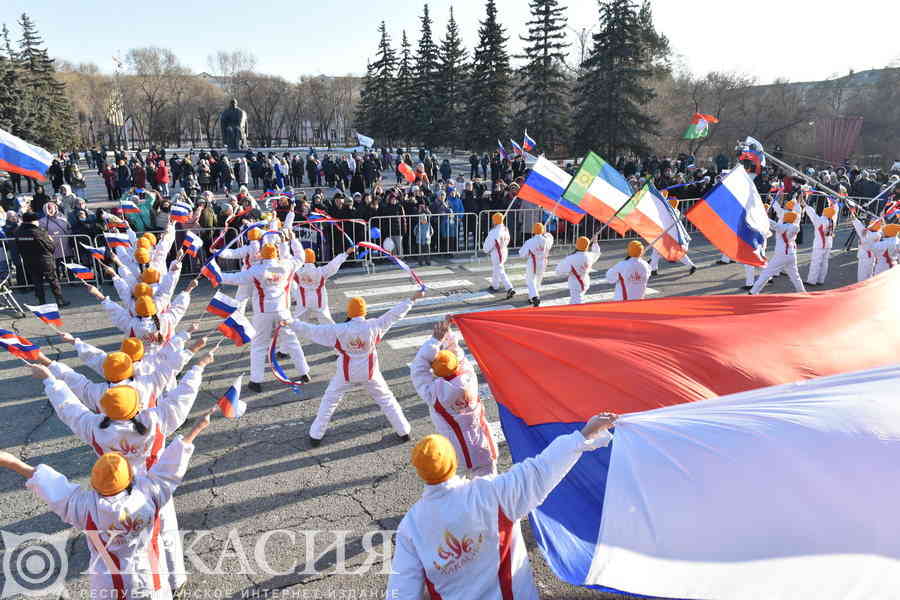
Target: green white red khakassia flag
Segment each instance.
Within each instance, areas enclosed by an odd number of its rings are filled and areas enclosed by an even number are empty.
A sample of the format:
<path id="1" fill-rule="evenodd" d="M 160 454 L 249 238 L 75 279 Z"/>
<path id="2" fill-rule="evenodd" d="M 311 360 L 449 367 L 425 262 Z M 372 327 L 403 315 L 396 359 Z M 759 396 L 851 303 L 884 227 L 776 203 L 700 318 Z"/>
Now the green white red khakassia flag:
<path id="1" fill-rule="evenodd" d="M 685 255 L 690 238 L 675 211 L 661 193 L 653 185 L 648 183 L 631 197 L 619 213 L 619 218 L 621 218 L 665 259 L 672 262 L 679 260 Z"/>
<path id="2" fill-rule="evenodd" d="M 589 152 L 563 195 L 564 199 L 570 202 L 622 235 L 630 229 L 629 225 L 616 215 L 617 210 L 625 204 L 632 195 L 632 190 L 627 180 L 610 164 L 594 152 Z"/>
<path id="3" fill-rule="evenodd" d="M 681 138 L 690 140 L 703 138 L 708 136 L 709 132 L 709 125 L 719 122 L 717 118 L 711 115 L 700 113 L 695 113 L 692 118 L 691 122 Z"/>

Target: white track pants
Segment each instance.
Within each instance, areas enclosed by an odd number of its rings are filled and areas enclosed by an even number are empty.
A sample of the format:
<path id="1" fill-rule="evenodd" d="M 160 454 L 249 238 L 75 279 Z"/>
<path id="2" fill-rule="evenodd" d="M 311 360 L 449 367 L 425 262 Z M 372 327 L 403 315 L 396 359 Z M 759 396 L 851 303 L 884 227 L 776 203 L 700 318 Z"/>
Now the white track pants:
<path id="1" fill-rule="evenodd" d="M 874 265 L 874 259 L 868 252 L 861 257 L 858 258 L 857 279 L 858 282 L 862 281 L 871 277 L 873 273 Z"/>
<path id="2" fill-rule="evenodd" d="M 768 264 L 756 280 L 750 293 L 756 295 L 766 285 L 769 280 L 783 270 L 786 273 L 793 284 L 797 292 L 804 292 L 805 288 L 799 274 L 796 259 L 796 254 L 790 254 L 786 255 L 776 255 L 769 259 Z"/>
<path id="3" fill-rule="evenodd" d="M 287 311 L 280 313 L 258 313 L 253 316 L 252 323 L 256 333 L 251 342 L 250 355 L 251 353 L 250 381 L 262 383 L 265 377 L 265 367 L 269 348 L 275 328 L 281 320 L 289 318 Z M 282 328 L 279 337 L 279 347 L 284 349 L 290 356 L 295 367 L 300 375 L 308 374 L 310 369 L 301 346 L 294 332 L 289 328 Z"/>
<path id="4" fill-rule="evenodd" d="M 168 579 L 169 585 L 173 592 L 186 582 L 186 576 L 181 535 L 179 531 L 177 518 L 173 502 L 171 498 L 160 510 L 160 549 L 164 557 L 168 573 Z"/>
<path id="5" fill-rule="evenodd" d="M 570 304 L 581 304 L 584 300 L 584 296 L 589 288 L 588 285 L 586 289 L 582 290 L 581 284 L 575 277 L 569 276 L 568 281 L 568 285 L 570 293 Z"/>
<path id="6" fill-rule="evenodd" d="M 505 270 L 505 265 L 499 262 L 495 252 L 491 254 L 492 268 L 491 286 L 496 290 L 500 289 L 509 290 L 514 288 L 508 277 Z"/>
<path id="7" fill-rule="evenodd" d="M 336 373 L 331 380 L 321 400 L 316 418 L 310 428 L 309 435 L 316 439 L 322 439 L 326 432 L 328 425 L 344 394 L 356 385 L 363 386 L 368 392 L 370 396 L 379 406 L 398 435 L 409 435 L 411 427 L 394 395 L 389 388 L 381 373 L 376 370 L 370 380 L 362 382 L 347 382 L 342 373 Z"/>
<path id="8" fill-rule="evenodd" d="M 828 272 L 830 253 L 830 248 L 825 248 L 821 249 L 813 249 L 808 274 L 806 281 L 810 284 L 820 284 L 824 283 Z"/>
<path id="9" fill-rule="evenodd" d="M 539 298 L 543 279 L 545 274 L 545 273 L 542 269 L 537 273 L 532 273 L 530 268 L 527 268 L 525 277 L 529 298 Z"/>
<path id="10" fill-rule="evenodd" d="M 651 256 L 650 265 L 652 271 L 657 271 L 661 257 L 661 254 L 654 248 Z M 695 265 L 686 253 L 678 262 L 690 268 L 695 266 Z"/>

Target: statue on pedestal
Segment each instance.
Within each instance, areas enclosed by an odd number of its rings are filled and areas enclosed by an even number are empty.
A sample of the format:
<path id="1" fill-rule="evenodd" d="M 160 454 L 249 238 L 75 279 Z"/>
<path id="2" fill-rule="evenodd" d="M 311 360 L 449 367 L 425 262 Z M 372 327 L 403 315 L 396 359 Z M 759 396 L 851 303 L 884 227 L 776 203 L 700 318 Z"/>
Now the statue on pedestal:
<path id="1" fill-rule="evenodd" d="M 230 103 L 230 106 L 223 111 L 220 116 L 220 123 L 223 142 L 229 151 L 235 152 L 247 149 L 247 112 L 237 106 L 237 100 L 233 98 Z"/>

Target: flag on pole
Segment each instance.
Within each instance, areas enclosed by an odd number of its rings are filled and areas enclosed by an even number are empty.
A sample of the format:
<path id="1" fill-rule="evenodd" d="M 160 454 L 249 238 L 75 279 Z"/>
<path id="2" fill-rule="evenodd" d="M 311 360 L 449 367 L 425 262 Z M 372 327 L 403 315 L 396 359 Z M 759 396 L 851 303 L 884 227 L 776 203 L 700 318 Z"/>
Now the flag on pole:
<path id="1" fill-rule="evenodd" d="M 219 399 L 217 402 L 219 408 L 224 416 L 229 419 L 235 419 L 239 418 L 245 413 L 247 406 L 245 402 L 240 399 L 242 380 L 243 374 L 241 374 Z"/>
<path id="2" fill-rule="evenodd" d="M 398 165 L 397 169 L 404 177 L 408 183 L 413 183 L 416 178 L 415 174 L 412 168 L 406 162 L 402 162 Z"/>
<path id="3" fill-rule="evenodd" d="M 64 266 L 77 278 L 83 280 L 90 280 L 94 279 L 94 274 L 89 268 L 79 264 L 75 263 L 65 263 Z"/>
<path id="4" fill-rule="evenodd" d="M 211 259 L 207 264 L 202 267 L 201 274 L 208 279 L 213 287 L 218 287 L 222 280 L 222 273 L 215 259 Z"/>
<path id="5" fill-rule="evenodd" d="M 631 227 L 618 217 L 613 218 L 619 208 L 629 200 L 633 193 L 627 180 L 605 160 L 593 152 L 589 152 L 563 195 L 564 198 L 604 223 L 623 236 Z"/>
<path id="6" fill-rule="evenodd" d="M 192 231 L 188 231 L 185 236 L 182 245 L 184 249 L 185 253 L 193 257 L 196 257 L 198 252 L 203 246 L 203 241 L 201 237 Z"/>
<path id="7" fill-rule="evenodd" d="M 128 248 L 132 245 L 128 235 L 114 232 L 105 232 L 103 235 L 108 247 L 113 248 L 119 247 Z"/>
<path id="8" fill-rule="evenodd" d="M 584 210 L 561 197 L 572 179 L 571 175 L 547 159 L 542 156 L 537 161 L 517 194 L 519 198 L 541 207 L 556 216 L 574 224 L 581 222 L 586 214 Z"/>
<path id="9" fill-rule="evenodd" d="M 183 223 L 189 221 L 192 213 L 192 209 L 189 205 L 179 202 L 177 202 L 171 206 L 170 217 L 171 221 Z"/>
<path id="10" fill-rule="evenodd" d="M 62 326 L 61 318 L 58 306 L 56 303 L 50 303 L 37 306 L 32 306 L 25 304 L 22 305 L 31 311 L 41 320 L 51 325 L 58 327 Z"/>
<path id="11" fill-rule="evenodd" d="M 34 360 L 38 358 L 39 354 L 39 347 L 34 344 L 29 340 L 16 334 L 12 331 L 0 329 L 0 347 L 4 348 L 9 351 L 13 355 L 26 360 Z"/>
<path id="12" fill-rule="evenodd" d="M 214 295 L 207 306 L 206 311 L 219 317 L 226 318 L 236 311 L 240 303 L 236 299 L 218 290 Z"/>
<path id="13" fill-rule="evenodd" d="M 744 143 L 744 149 L 739 157 L 739 161 L 748 160 L 754 164 L 756 175 L 760 174 L 763 166 L 766 166 L 766 160 L 763 146 L 759 141 L 752 137 L 748 136 Z"/>
<path id="14" fill-rule="evenodd" d="M 526 152 L 530 152 L 532 150 L 536 147 L 536 141 L 529 136 L 526 129 L 524 132 L 524 135 L 522 147 Z"/>
<path id="15" fill-rule="evenodd" d="M 81 246 L 89 252 L 93 258 L 97 260 L 102 262 L 105 260 L 105 256 L 106 252 L 105 249 L 91 246 L 81 243 Z"/>
<path id="16" fill-rule="evenodd" d="M 502 159 L 508 159 L 509 157 L 508 153 L 506 151 L 502 143 L 501 143 L 498 138 L 498 151 Z"/>
<path id="17" fill-rule="evenodd" d="M 367 148 L 372 148 L 374 143 L 374 139 L 370 137 L 357 133 L 356 136 L 359 144 Z"/>
<path id="18" fill-rule="evenodd" d="M 221 333 L 234 342 L 237 346 L 241 346 L 250 341 L 256 334 L 255 330 L 243 314 L 235 312 L 225 319 L 217 328 Z"/>
<path id="19" fill-rule="evenodd" d="M 120 206 L 124 214 L 140 214 L 141 210 L 135 203 L 129 200 L 120 200 Z"/>
<path id="20" fill-rule="evenodd" d="M 513 148 L 514 153 L 519 156 L 524 156 L 525 153 L 522 147 L 517 143 L 514 140 L 510 139 L 511 144 Z"/>
<path id="21" fill-rule="evenodd" d="M 33 145 L 0 128 L 0 171 L 15 173 L 41 181 L 46 180 L 46 173 L 52 163 L 53 157 L 51 153 L 41 147 Z"/>
<path id="22" fill-rule="evenodd" d="M 708 136 L 709 132 L 709 125 L 718 123 L 718 119 L 711 115 L 700 113 L 694 113 L 691 122 L 681 138 L 690 140 L 703 138 Z"/>
<path id="23" fill-rule="evenodd" d="M 618 215 L 637 233 L 656 249 L 667 260 L 673 262 L 681 259 L 686 253 L 686 245 L 690 238 L 673 209 L 659 191 L 652 184 L 648 183 L 634 195 Z"/>
<path id="24" fill-rule="evenodd" d="M 763 267 L 767 264 L 763 254 L 766 238 L 769 232 L 770 226 L 762 200 L 752 180 L 743 168 L 734 169 L 687 213 L 686 217 L 702 232 L 711 243 L 727 256 L 740 263 Z"/>

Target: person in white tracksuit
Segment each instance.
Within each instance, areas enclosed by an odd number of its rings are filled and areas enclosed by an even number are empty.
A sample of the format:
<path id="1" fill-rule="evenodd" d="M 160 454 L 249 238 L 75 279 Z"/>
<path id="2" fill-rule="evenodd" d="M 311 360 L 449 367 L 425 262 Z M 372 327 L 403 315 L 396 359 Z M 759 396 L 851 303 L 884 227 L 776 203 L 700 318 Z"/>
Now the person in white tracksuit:
<path id="1" fill-rule="evenodd" d="M 614 286 L 614 300 L 638 300 L 644 298 L 650 273 L 650 265 L 642 258 L 644 247 L 641 242 L 632 239 L 627 246 L 627 257 L 610 268 L 606 274 L 607 282 Z"/>
<path id="2" fill-rule="evenodd" d="M 900 225 L 894 224 L 888 224 L 883 226 L 883 239 L 872 246 L 872 252 L 875 259 L 873 275 L 877 275 L 895 266 L 900 258 L 900 241 L 897 236 L 900 231 Z"/>
<path id="3" fill-rule="evenodd" d="M 457 462 L 454 447 L 441 435 L 430 435 L 422 439 L 413 450 L 412 462 L 425 485 L 422 495 L 402 519 L 397 531 L 391 574 L 388 581 L 385 597 L 419 600 L 427 589 L 431 597 L 446 600 L 538 600 L 540 596 L 534 582 L 519 521 L 540 505 L 577 462 L 583 452 L 607 446 L 612 438 L 608 430 L 616 420 L 616 415 L 602 414 L 591 418 L 582 430 L 557 437 L 539 454 L 514 465 L 506 473 L 467 480 L 456 476 Z"/>
<path id="4" fill-rule="evenodd" d="M 294 274 L 294 295 L 296 302 L 296 307 L 294 311 L 294 318 L 315 318 L 320 322 L 334 324 L 330 311 L 326 284 L 327 280 L 337 272 L 348 257 L 355 253 L 355 247 L 350 248 L 334 257 L 330 262 L 322 266 L 315 266 L 316 258 L 315 253 L 311 248 L 303 249 L 297 240 L 292 240 L 295 256 L 303 260 L 303 264 L 298 267 Z"/>
<path id="5" fill-rule="evenodd" d="M 413 385 L 419 395 L 428 405 L 431 418 L 437 432 L 450 440 L 456 450 L 458 462 L 474 477 L 496 474 L 497 449 L 485 416 L 484 404 L 479 397 L 478 380 L 473 366 L 460 348 L 455 333 L 451 331 L 449 320 L 434 325 L 433 337 L 426 341 L 419 350 L 410 366 L 410 374 Z"/>
<path id="6" fill-rule="evenodd" d="M 781 224 L 770 220 L 774 233 L 775 241 L 775 248 L 766 266 L 748 293 L 752 295 L 758 294 L 771 278 L 784 270 L 793 284 L 797 293 L 806 292 L 798 271 L 796 255 L 796 237 L 799 231 L 797 223 L 799 219 L 798 213 L 788 211 L 784 213 Z"/>
<path id="7" fill-rule="evenodd" d="M 164 311 L 158 311 L 152 297 L 141 297 L 135 299 L 135 315 L 130 314 L 129 311 L 105 295 L 94 286 L 87 285 L 88 292 L 94 297 L 100 301 L 102 307 L 109 317 L 113 325 L 130 337 L 139 337 L 146 345 L 160 345 L 169 340 L 174 334 L 176 328 L 185 314 L 190 304 L 190 294 L 198 285 L 197 280 L 192 280 L 184 290 L 173 298 Z"/>
<path id="8" fill-rule="evenodd" d="M 162 397 L 157 406 L 140 410 L 136 390 L 126 385 L 111 387 L 101 400 L 101 414 L 91 412 L 82 404 L 63 380 L 52 377 L 44 378 L 44 389 L 58 417 L 85 443 L 92 447 L 98 456 L 115 451 L 125 457 L 135 474 L 145 474 L 157 462 L 167 436 L 173 434 L 185 421 L 196 399 L 201 383 L 204 368 L 214 360 L 211 352 L 184 374 L 176 388 Z M 160 525 L 159 534 L 166 563 L 170 588 L 177 591 L 186 581 L 183 552 L 174 503 L 170 500 L 159 511 Z"/>
<path id="9" fill-rule="evenodd" d="M 548 260 L 554 241 L 553 236 L 545 231 L 545 226 L 540 223 L 535 223 L 532 230 L 533 236 L 523 244 L 519 251 L 519 256 L 525 259 L 526 265 L 525 276 L 530 302 L 533 306 L 539 306 L 541 287 Z"/>
<path id="10" fill-rule="evenodd" d="M 866 226 L 857 218 L 857 207 L 850 205 L 849 209 L 852 215 L 852 222 L 858 238 L 859 242 L 857 253 L 858 266 L 857 267 L 857 281 L 860 282 L 872 276 L 875 262 L 875 256 L 871 248 L 882 239 L 882 223 L 881 219 L 877 219 Z"/>
<path id="11" fill-rule="evenodd" d="M 85 532 L 90 554 L 90 575 L 91 597 L 126 600 L 137 598 L 164 600 L 172 599 L 172 591 L 165 573 L 165 564 L 154 545 L 154 532 L 160 525 L 159 511 L 170 502 L 175 490 L 183 478 L 194 450 L 193 440 L 210 424 L 207 413 L 184 438 L 178 437 L 166 448 L 157 462 L 144 473 L 133 473 L 126 459 L 118 453 L 106 453 L 97 460 L 91 472 L 91 489 L 83 489 L 46 464 L 33 467 L 9 453 L 0 451 L 0 466 L 26 477 L 26 486 L 66 523 Z M 50 373 L 41 367 L 32 365 L 44 377 L 50 377 Z M 111 570 L 107 564 L 119 565 Z"/>
<path id="12" fill-rule="evenodd" d="M 805 203 L 801 203 L 805 212 L 813 226 L 814 236 L 810 265 L 806 281 L 808 285 L 816 286 L 824 284 L 828 271 L 830 255 L 833 244 L 836 223 L 835 219 L 836 211 L 834 207 L 830 206 L 825 207 L 821 216 L 816 213 L 814 209 Z"/>
<path id="13" fill-rule="evenodd" d="M 290 288 L 293 274 L 298 265 L 290 258 L 279 260 L 277 247 L 272 244 L 264 244 L 260 250 L 261 261 L 248 269 L 233 273 L 222 273 L 222 284 L 250 286 L 253 291 L 249 297 L 254 309 L 252 325 L 256 333 L 251 342 L 251 360 L 249 388 L 256 392 L 261 392 L 269 346 L 275 329 L 281 321 L 290 319 Z M 299 342 L 292 332 L 282 330 L 284 336 L 281 347 L 286 350 L 300 375 L 300 381 L 304 383 L 308 382 L 310 369 L 301 346 Z"/>
<path id="14" fill-rule="evenodd" d="M 570 254 L 558 262 L 555 270 L 556 274 L 567 278 L 570 295 L 570 304 L 578 304 L 582 303 L 590 288 L 591 283 L 590 274 L 594 264 L 601 257 L 601 250 L 597 242 L 598 232 L 590 239 L 583 236 L 577 239 L 575 245 L 576 251 Z"/>
<path id="15" fill-rule="evenodd" d="M 259 255 L 261 247 L 260 241 L 263 236 L 263 231 L 259 228 L 254 228 L 247 232 L 248 243 L 240 247 L 223 249 L 216 258 L 224 259 L 239 260 L 241 265 L 241 270 L 246 270 L 258 263 L 260 259 Z M 251 284 L 239 285 L 235 299 L 239 302 L 238 309 L 242 313 L 245 311 L 247 302 L 251 296 Z"/>
<path id="16" fill-rule="evenodd" d="M 504 215 L 500 213 L 493 213 L 492 218 L 493 226 L 489 232 L 483 244 L 483 253 L 490 255 L 492 267 L 491 290 L 495 292 L 500 290 L 501 286 L 507 291 L 507 300 L 515 295 L 515 290 L 505 270 L 505 265 L 508 255 L 508 246 L 510 242 L 510 232 L 504 224 Z"/>
<path id="17" fill-rule="evenodd" d="M 322 397 L 316 418 L 310 427 L 309 434 L 311 446 L 319 446 L 325 434 L 329 423 L 344 394 L 356 384 L 362 384 L 373 399 L 380 407 L 397 434 L 403 441 L 408 441 L 411 428 L 400 406 L 381 373 L 376 348 L 393 324 L 404 317 L 412 307 L 414 301 L 424 296 L 424 291 L 417 291 L 410 299 L 400 302 L 379 318 L 366 319 L 367 308 L 364 299 L 356 297 L 349 300 L 347 310 L 347 321 L 343 323 L 314 325 L 294 319 L 288 323 L 299 337 L 333 349 L 337 352 L 336 371 Z"/>
<path id="18" fill-rule="evenodd" d="M 690 268 L 689 275 L 693 275 L 696 270 L 696 266 L 690 258 L 687 253 L 691 239 L 686 230 L 682 230 L 684 234 L 683 246 L 685 253 L 679 260 L 679 262 Z M 662 256 L 654 247 L 651 253 L 650 265 L 651 269 L 651 275 L 658 275 L 659 262 Z M 677 198 L 669 197 L 668 202 L 671 207 L 676 220 L 681 220 L 681 213 L 677 209 L 679 201 Z"/>

